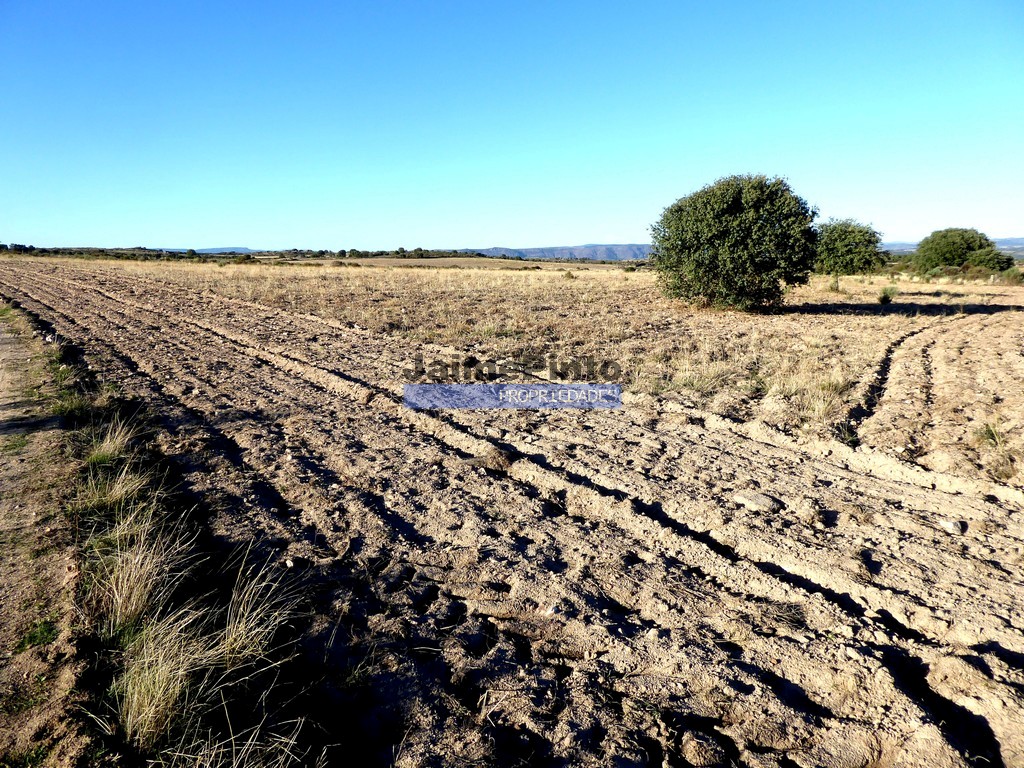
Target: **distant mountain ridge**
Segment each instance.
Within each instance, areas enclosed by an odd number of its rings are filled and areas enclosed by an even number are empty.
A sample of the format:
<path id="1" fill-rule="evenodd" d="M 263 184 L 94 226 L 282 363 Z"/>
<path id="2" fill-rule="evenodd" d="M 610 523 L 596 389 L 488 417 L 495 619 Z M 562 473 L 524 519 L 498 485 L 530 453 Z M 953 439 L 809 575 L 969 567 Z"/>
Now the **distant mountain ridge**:
<path id="1" fill-rule="evenodd" d="M 495 247 L 484 249 L 459 249 L 465 252 L 476 252 L 487 256 L 514 257 L 526 259 L 570 259 L 620 261 L 646 259 L 650 254 L 652 248 L 650 244 L 589 244 L 578 246 L 564 246 L 518 249 L 503 247 Z M 998 250 L 1020 257 L 1024 256 L 1024 238 L 993 238 Z M 883 242 L 882 247 L 894 253 L 906 253 L 916 250 L 917 242 Z"/>
<path id="2" fill-rule="evenodd" d="M 485 256 L 537 260 L 551 259 L 556 260 L 627 261 L 647 259 L 653 247 L 649 244 L 586 244 L 575 246 L 558 246 L 526 248 L 493 247 L 481 249 L 463 248 L 454 250 L 469 254 L 478 253 Z M 994 238 L 995 246 L 1000 250 L 1018 257 L 1024 257 L 1024 237 Z M 221 247 L 215 248 L 194 249 L 197 254 L 252 253 L 274 253 L 243 247 Z M 882 247 L 894 253 L 907 253 L 916 250 L 917 242 L 894 242 L 883 243 Z M 186 252 L 183 248 L 163 249 L 169 252 Z"/>
<path id="3" fill-rule="evenodd" d="M 1024 238 L 992 238 L 998 250 L 1018 256 L 1024 255 Z M 918 242 L 884 242 L 881 247 L 894 253 L 904 253 L 916 250 Z"/>
<path id="4" fill-rule="evenodd" d="M 462 252 L 471 253 L 480 253 L 486 256 L 507 257 L 527 259 L 567 259 L 621 261 L 646 259 L 652 247 L 648 244 L 588 244 L 577 246 L 566 246 L 527 248 L 520 249 L 503 247 L 494 247 L 482 249 L 458 249 Z"/>

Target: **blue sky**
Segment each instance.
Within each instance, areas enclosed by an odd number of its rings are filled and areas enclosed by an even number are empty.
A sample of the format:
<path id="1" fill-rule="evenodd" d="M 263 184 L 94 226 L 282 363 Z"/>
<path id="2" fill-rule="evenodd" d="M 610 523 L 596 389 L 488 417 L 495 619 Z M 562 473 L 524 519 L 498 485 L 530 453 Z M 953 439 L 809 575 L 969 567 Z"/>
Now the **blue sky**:
<path id="1" fill-rule="evenodd" d="M 749 172 L 783 176 L 823 217 L 852 217 L 873 224 L 889 240 L 913 240 L 946 226 L 975 226 L 993 237 L 1024 236 L 1024 5 L 1017 0 L 898 2 L 539 2 L 254 2 L 94 3 L 0 0 L 0 102 L 0 243 L 172 247 L 346 248 L 534 246 L 649 241 L 649 227 L 670 202 L 724 175 Z"/>

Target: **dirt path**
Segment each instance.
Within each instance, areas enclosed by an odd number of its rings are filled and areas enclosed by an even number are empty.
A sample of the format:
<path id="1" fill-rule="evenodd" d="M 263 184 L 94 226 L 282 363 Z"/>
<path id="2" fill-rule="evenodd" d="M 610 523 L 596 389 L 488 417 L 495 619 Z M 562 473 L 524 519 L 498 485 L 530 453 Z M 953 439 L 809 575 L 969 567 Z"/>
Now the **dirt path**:
<path id="1" fill-rule="evenodd" d="M 60 500 L 56 492 L 68 478 L 59 447 L 60 429 L 37 391 L 45 380 L 42 342 L 28 339 L 26 321 L 7 312 L 0 320 L 0 617 L 0 766 L 33 765 L 62 766 L 74 764 L 84 744 L 75 721 L 70 715 L 75 702 L 74 687 L 80 670 L 71 641 L 75 569 L 69 534 L 59 513 Z"/>
<path id="2" fill-rule="evenodd" d="M 835 442 L 801 446 L 763 426 L 738 424 L 647 397 L 633 397 L 621 412 L 506 412 L 414 413 L 400 407 L 400 374 L 413 354 L 397 340 L 323 320 L 81 266 L 0 263 L 0 290 L 86 348 L 106 376 L 180 411 L 194 428 L 216 434 L 223 452 L 270 490 L 224 524 L 280 542 L 283 556 L 338 581 L 319 618 L 324 634 L 344 624 L 347 642 L 377 648 L 376 684 L 404 703 L 402 733 L 377 732 L 399 765 L 446 765 L 461 760 L 490 763 L 668 765 L 1023 765 L 1024 761 L 1023 496 L 1019 488 L 909 465 L 880 451 L 855 451 Z M 973 316 L 923 331 L 896 348 L 859 430 L 867 442 L 907 384 L 913 349 L 934 349 L 938 333 L 991 337 L 1008 356 L 1021 333 L 1018 312 Z M 1019 382 L 1019 367 L 992 374 L 991 392 Z M 952 398 L 948 373 L 922 397 Z M 955 364 L 984 376 L 966 346 Z M 946 438 L 937 424 L 924 451 L 934 453 Z"/>

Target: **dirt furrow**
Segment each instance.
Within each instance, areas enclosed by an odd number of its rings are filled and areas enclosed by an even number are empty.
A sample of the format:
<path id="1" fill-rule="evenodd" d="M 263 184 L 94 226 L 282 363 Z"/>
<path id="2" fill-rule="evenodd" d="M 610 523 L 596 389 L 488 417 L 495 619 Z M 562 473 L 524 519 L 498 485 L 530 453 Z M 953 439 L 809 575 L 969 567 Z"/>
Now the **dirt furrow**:
<path id="1" fill-rule="evenodd" d="M 894 613 L 899 615 L 916 614 L 922 603 L 900 606 L 894 610 L 889 596 L 879 596 L 878 591 L 868 587 L 861 589 L 854 583 L 847 582 L 839 585 L 839 592 L 844 595 L 852 591 L 863 601 L 866 595 L 872 596 L 874 600 L 867 600 L 867 604 L 884 611 L 890 616 Z M 780 560 L 785 561 L 788 557 L 788 569 L 798 572 L 802 580 L 807 580 L 809 573 L 805 568 L 801 573 L 801 563 L 805 558 L 795 558 L 785 555 L 779 556 L 780 550 L 766 551 L 763 547 L 751 556 L 755 562 L 762 560 L 778 564 Z M 837 584 L 828 578 L 828 569 L 818 571 L 812 575 L 811 583 L 818 583 L 823 580 L 825 584 L 827 592 L 837 592 Z M 938 626 L 944 634 L 948 634 L 948 625 L 928 611 L 924 611 L 923 617 L 926 625 Z M 477 443 L 468 445 L 469 449 L 479 452 L 481 446 Z M 787 539 L 781 544 L 792 545 L 791 541 Z M 762 542 L 765 537 L 761 536 L 757 541 Z M 286 365 L 292 365 L 290 360 L 286 360 Z M 864 555 L 865 550 L 861 549 L 859 554 Z M 924 631 L 930 634 L 930 627 Z M 558 487 L 557 483 L 548 488 Z M 897 592 L 907 593 L 905 589 Z"/>
<path id="2" fill-rule="evenodd" d="M 774 524 L 784 529 L 778 535 L 759 518 L 737 514 L 744 521 L 722 532 L 731 539 L 755 545 L 738 551 L 751 562 L 772 564 L 761 569 L 774 577 L 778 566 L 796 578 L 787 582 L 823 588 L 822 593 L 842 595 L 865 603 L 874 615 L 881 612 L 889 626 L 904 626 L 907 635 L 978 642 L 983 635 L 1014 645 L 1019 638 L 1002 632 L 1002 623 L 996 620 L 970 627 L 952 626 L 941 614 L 942 603 L 948 600 L 948 583 L 935 599 L 907 599 L 912 595 L 927 594 L 929 585 L 903 579 L 892 586 L 877 587 L 864 581 L 879 575 L 881 559 L 894 563 L 924 551 L 940 551 L 945 541 L 935 534 L 950 535 L 933 524 L 930 539 L 899 541 L 899 550 L 878 554 L 878 544 L 854 535 L 844 547 L 842 531 L 831 531 L 828 549 L 836 555 L 824 557 L 814 528 L 806 530 L 802 541 L 795 536 L 801 531 L 777 520 Z M 258 342 L 242 333 L 193 319 L 193 324 L 243 346 L 281 368 L 351 398 L 368 402 L 377 394 L 383 394 L 393 403 L 397 396 L 386 387 L 369 385 L 366 381 L 323 370 L 302 357 L 271 348 L 253 346 Z M 508 440 L 503 445 L 558 471 L 580 477 L 589 477 L 588 485 L 613 493 L 626 493 L 652 505 L 665 489 L 664 481 L 652 482 L 642 473 L 632 473 L 630 483 L 602 477 L 601 470 L 569 460 L 552 463 L 550 456 L 531 457 L 530 449 L 539 446 Z M 478 457 L 486 457 L 496 442 L 451 427 L 441 418 L 424 415 L 410 415 L 424 430 L 445 442 Z M 987 578 L 1008 581 L 1004 570 L 988 565 L 988 556 L 979 557 L 976 569 L 988 573 Z M 872 505 L 884 517 L 892 517 L 891 508 L 896 504 L 896 516 L 902 504 L 886 497 Z M 859 507 L 859 514 L 877 524 L 878 517 L 869 502 Z M 701 493 L 701 488 L 683 489 L 671 488 L 676 499 Z M 565 492 L 562 482 L 549 480 L 544 490 Z M 794 513 L 780 504 L 778 509 L 759 510 L 759 514 L 786 511 L 791 519 Z M 804 517 L 816 514 L 806 509 L 814 500 L 806 497 L 798 502 L 805 508 Z M 693 513 L 676 508 L 675 513 L 692 522 Z M 885 574 L 910 575 L 906 569 L 887 569 Z M 728 548 L 721 539 L 705 533 L 707 540 Z M 722 514 L 713 509 L 704 517 L 721 520 Z M 548 476 L 544 473 L 532 472 L 531 483 Z M 818 552 L 809 558 L 806 549 L 793 550 L 800 544 Z M 817 483 L 821 480 L 804 470 L 809 481 Z M 135 304 L 136 309 L 152 311 L 144 305 Z M 960 558 L 963 553 L 955 550 L 950 556 Z M 989 618 L 992 606 L 981 617 Z M 847 499 L 843 503 L 848 507 L 855 503 Z M 821 563 L 816 567 L 808 567 L 805 563 Z M 753 530 L 757 536 L 743 535 Z M 343 379 L 340 389 L 336 379 Z M 771 477 L 761 479 L 770 484 Z"/>
<path id="3" fill-rule="evenodd" d="M 237 344 L 245 345 L 251 354 L 262 355 L 264 359 L 288 371 L 311 380 L 315 380 L 317 384 L 345 395 L 365 401 L 371 400 L 372 392 L 368 394 L 366 389 L 354 393 L 346 384 L 339 390 L 332 377 L 325 377 L 322 372 L 314 368 L 314 375 L 310 374 L 311 365 L 307 362 L 291 355 L 283 355 L 279 352 L 259 350 L 252 346 L 252 342 L 233 334 L 229 336 L 227 331 L 192 319 L 194 324 L 208 331 L 225 337 Z M 476 439 L 469 435 L 447 429 L 442 431 L 434 423 L 434 417 L 419 415 L 416 420 L 425 423 L 428 431 L 444 440 L 478 456 L 486 456 L 486 452 L 494 447 L 489 441 Z M 587 501 L 591 506 L 600 506 L 608 504 L 603 497 L 609 496 L 609 489 L 592 480 L 588 480 L 584 485 L 590 488 L 598 489 L 600 495 Z M 567 492 L 571 486 L 566 486 L 557 479 L 549 479 L 544 488 L 548 492 Z M 753 562 L 766 559 L 770 562 L 778 562 L 778 552 L 759 552 Z M 540 479 L 547 477 L 547 473 L 532 471 L 528 474 L 530 481 L 536 483 Z M 814 574 L 810 581 L 815 583 L 823 577 L 827 577 L 830 571 L 824 570 Z M 890 603 L 885 600 L 878 600 L 875 594 L 874 605 L 881 607 Z M 800 570 L 799 561 L 793 561 L 789 566 L 789 570 Z M 852 589 L 849 584 L 844 584 L 839 593 L 846 594 Z M 828 585 L 824 594 L 830 594 L 837 591 L 834 586 Z M 153 311 L 135 302 L 134 307 L 140 310 Z M 677 532 L 681 531 L 685 534 L 691 529 L 685 524 Z M 801 575 L 804 580 L 808 580 L 808 573 L 805 568 Z M 550 465 L 550 462 L 545 458 L 536 460 Z M 714 541 L 713 537 L 708 537 L 702 543 L 706 544 L 710 541 Z M 900 609 L 896 613 L 905 614 L 909 611 Z M 646 501 L 646 506 L 651 507 L 654 502 Z M 863 595 L 867 590 L 856 590 Z M 560 470 L 564 473 L 566 469 L 564 465 Z M 885 611 L 891 616 L 893 610 Z M 585 474 L 577 473 L 581 479 Z M 108 294 L 104 294 L 109 298 L 115 298 Z M 524 477 L 520 471 L 519 478 Z M 574 496 L 580 496 L 577 491 Z M 768 570 L 771 575 L 777 575 Z M 85 286 L 78 286 L 84 290 Z M 692 514 L 685 517 L 692 518 Z"/>
<path id="4" fill-rule="evenodd" d="M 3 273 L 11 294 L 22 288 L 39 301 L 38 312 L 67 323 L 67 333 L 98 345 L 111 345 L 242 446 L 247 457 L 332 547 L 318 554 L 327 563 L 338 554 L 381 564 L 381 598 L 394 614 L 378 622 L 386 633 L 393 618 L 408 629 L 417 612 L 444 612 L 414 630 L 450 672 L 430 678 L 486 722 L 491 715 L 559 744 L 561 726 L 579 735 L 598 725 L 623 749 L 644 747 L 638 734 L 653 715 L 634 712 L 610 728 L 600 712 L 601 689 L 617 692 L 619 706 L 646 698 L 660 702 L 653 732 L 691 716 L 712 718 L 712 730 L 752 765 L 756 749 L 821 762 L 840 733 L 845 744 L 869 748 L 865 690 L 890 706 L 891 730 L 907 748 L 947 700 L 914 675 L 919 638 L 870 639 L 903 626 L 830 586 L 828 568 L 806 577 L 804 559 L 821 562 L 822 553 L 845 546 L 845 539 L 798 546 L 784 568 L 777 562 L 789 535 L 769 533 L 786 518 L 782 509 L 763 527 L 741 519 L 734 532 L 770 541 L 766 546 L 744 551 L 691 525 L 719 507 L 699 499 L 703 484 L 655 482 L 634 469 L 607 470 L 595 479 L 593 464 L 555 453 L 566 437 L 530 442 L 488 436 L 486 420 L 461 422 L 398 410 L 396 386 L 370 386 L 363 354 L 354 372 L 334 370 L 215 320 L 132 300 L 116 322 L 117 290 L 93 300 L 86 285 L 73 298 L 60 293 L 62 277 Z M 963 754 L 972 749 L 1000 757 L 983 732 L 974 741 L 947 724 L 945 736 Z M 703 441 L 658 433 L 644 450 L 697 450 Z M 477 619 L 446 638 L 439 630 L 458 604 Z M 784 738 L 765 739 L 766 722 L 803 723 Z M 862 648 L 854 666 L 863 670 L 846 693 L 839 670 Z M 724 700 L 694 681 L 737 680 Z M 589 423 L 601 435 L 613 430 L 612 417 L 605 415 Z M 663 735 L 659 742 L 667 760 L 684 749 Z M 889 595 L 865 590 L 872 606 L 889 606 Z M 536 699 L 550 693 L 563 700 L 557 713 Z M 776 457 L 778 477 L 803 477 Z M 930 764 L 961 764 L 952 752 Z M 998 645 L 1013 660 L 1011 634 Z M 148 340 L 137 335 L 140 325 L 156 329 Z M 606 687 L 597 680 L 611 671 L 616 680 Z M 417 609 L 412 589 L 427 589 Z M 503 461 L 491 451 L 514 449 Z M 858 633 L 856 642 L 842 636 L 846 628 Z M 482 657 L 472 649 L 483 633 Z M 672 498 L 671 514 L 658 496 Z M 342 344 L 331 338 L 325 355 Z M 726 715 L 738 706 L 745 716 Z"/>

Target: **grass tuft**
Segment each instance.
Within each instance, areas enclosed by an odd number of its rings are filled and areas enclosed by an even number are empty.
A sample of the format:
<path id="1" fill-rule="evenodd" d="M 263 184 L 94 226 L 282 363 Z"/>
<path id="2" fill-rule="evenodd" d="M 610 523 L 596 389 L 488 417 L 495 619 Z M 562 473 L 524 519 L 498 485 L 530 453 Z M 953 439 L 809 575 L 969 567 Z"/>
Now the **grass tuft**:
<path id="1" fill-rule="evenodd" d="M 282 585 L 283 575 L 268 563 L 260 567 L 240 568 L 227 609 L 226 624 L 220 647 L 223 662 L 229 669 L 251 660 L 265 657 L 278 630 L 295 615 L 296 594 Z"/>
<path id="2" fill-rule="evenodd" d="M 176 588 L 189 571 L 192 541 L 177 530 L 168 528 L 157 518 L 154 504 L 136 504 L 122 512 L 118 521 L 111 530 L 90 539 L 90 546 L 93 552 L 92 583 L 86 600 L 96 621 L 98 634 L 105 639 L 129 637 L 146 616 L 157 615 L 166 608 Z"/>
<path id="3" fill-rule="evenodd" d="M 57 416 L 74 421 L 80 421 L 85 419 L 91 414 L 92 404 L 89 398 L 80 393 L 68 391 L 61 391 L 56 396 L 51 406 L 52 413 Z"/>
<path id="4" fill-rule="evenodd" d="M 304 724 L 301 719 L 282 727 L 292 726 L 282 733 L 268 733 L 265 725 L 261 724 L 239 733 L 233 733 L 229 738 L 218 739 L 211 735 L 183 738 L 177 747 L 164 751 L 158 758 L 155 764 L 173 768 L 290 768 L 303 762 L 306 754 L 298 748 L 299 736 Z"/>
<path id="5" fill-rule="evenodd" d="M 115 520 L 119 520 L 118 514 L 126 507 L 139 498 L 153 480 L 149 474 L 136 472 L 127 466 L 115 473 L 109 473 L 95 468 L 91 469 L 79 487 L 76 496 L 71 505 L 73 510 L 79 513 L 113 516 Z"/>
<path id="6" fill-rule="evenodd" d="M 987 422 L 975 430 L 974 437 L 975 444 L 979 446 L 989 446 L 996 449 L 1000 449 L 1004 446 L 1005 439 L 997 423 Z"/>
<path id="7" fill-rule="evenodd" d="M 122 728 L 129 741 L 142 750 L 151 750 L 166 736 L 181 713 L 189 708 L 189 702 L 201 698 L 203 685 L 201 672 L 208 667 L 210 659 L 210 645 L 204 638 L 208 633 L 203 612 L 187 607 L 146 625 L 130 644 L 125 654 L 123 672 L 115 682 L 113 692 Z"/>
<path id="8" fill-rule="evenodd" d="M 127 456 L 130 445 L 136 435 L 135 427 L 115 416 L 105 427 L 92 435 L 85 457 L 85 461 L 88 466 L 96 467 L 110 465 Z"/>

